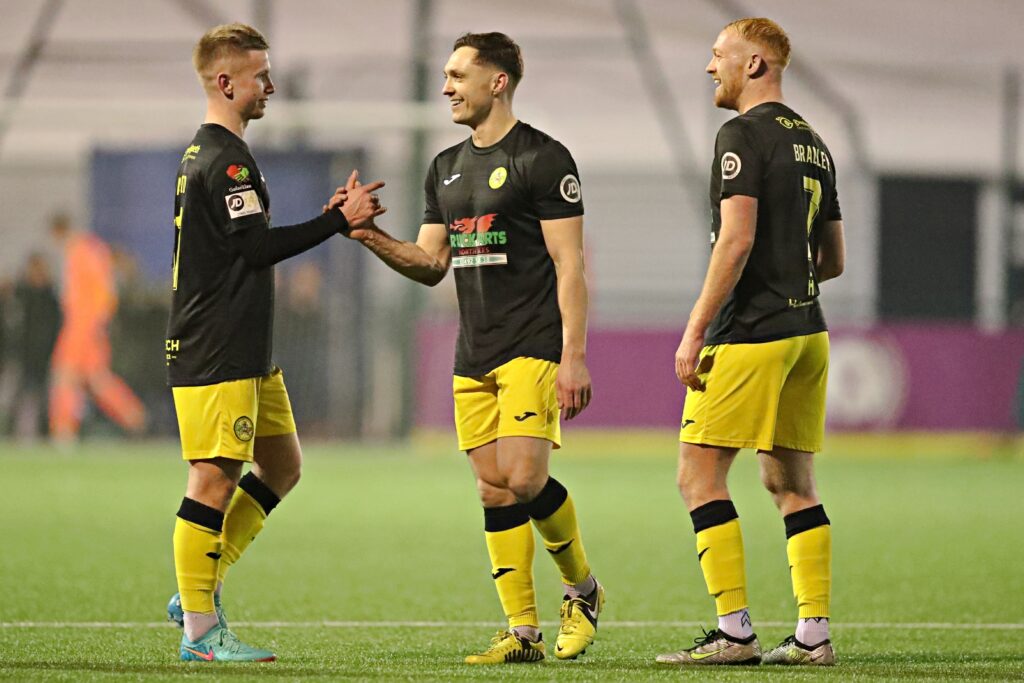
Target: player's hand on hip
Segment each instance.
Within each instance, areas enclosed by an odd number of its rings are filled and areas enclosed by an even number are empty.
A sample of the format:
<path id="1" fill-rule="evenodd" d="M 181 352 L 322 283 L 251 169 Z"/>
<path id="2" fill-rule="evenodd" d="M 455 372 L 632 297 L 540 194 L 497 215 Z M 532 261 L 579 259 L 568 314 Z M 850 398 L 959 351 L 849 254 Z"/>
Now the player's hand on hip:
<path id="1" fill-rule="evenodd" d="M 364 185 L 355 180 L 356 172 L 353 172 L 347 190 L 347 198 L 344 205 L 339 208 L 345 216 L 350 229 L 366 228 L 372 225 L 375 218 L 385 213 L 387 208 L 381 206 L 379 196 L 375 193 L 386 184 L 382 181 L 377 181 Z"/>
<path id="2" fill-rule="evenodd" d="M 705 390 L 705 384 L 698 378 L 697 371 L 700 352 L 704 345 L 704 333 L 695 331 L 689 324 L 675 353 L 675 368 L 676 376 L 682 384 L 696 391 L 701 391 Z"/>
<path id="3" fill-rule="evenodd" d="M 582 360 L 574 360 L 563 358 L 558 370 L 556 380 L 556 390 L 559 407 L 566 420 L 571 420 L 582 412 L 589 404 L 592 398 L 592 385 L 589 371 Z"/>

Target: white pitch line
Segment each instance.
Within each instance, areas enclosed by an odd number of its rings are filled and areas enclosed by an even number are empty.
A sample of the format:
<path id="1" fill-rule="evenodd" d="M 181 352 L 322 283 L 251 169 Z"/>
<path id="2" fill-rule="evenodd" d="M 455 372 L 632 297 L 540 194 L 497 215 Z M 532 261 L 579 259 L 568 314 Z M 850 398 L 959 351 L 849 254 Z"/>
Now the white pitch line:
<path id="1" fill-rule="evenodd" d="M 336 629 L 355 628 L 485 628 L 498 626 L 498 622 L 482 621 L 264 621 L 232 622 L 233 626 L 252 628 L 332 628 Z M 967 623 L 933 622 L 837 622 L 831 626 L 840 631 L 845 629 L 950 630 L 973 629 L 997 631 L 1009 631 L 1024 630 L 1024 623 Z M 0 622 L 0 629 L 36 629 L 59 628 L 86 629 L 171 628 L 169 622 L 105 622 L 19 621 L 15 622 Z M 609 620 L 600 622 L 602 627 L 619 628 L 692 628 L 714 625 L 709 622 L 689 621 L 618 621 Z M 791 621 L 759 621 L 756 625 L 767 627 L 785 627 L 793 625 Z M 553 626 L 557 622 L 542 622 L 541 626 Z"/>

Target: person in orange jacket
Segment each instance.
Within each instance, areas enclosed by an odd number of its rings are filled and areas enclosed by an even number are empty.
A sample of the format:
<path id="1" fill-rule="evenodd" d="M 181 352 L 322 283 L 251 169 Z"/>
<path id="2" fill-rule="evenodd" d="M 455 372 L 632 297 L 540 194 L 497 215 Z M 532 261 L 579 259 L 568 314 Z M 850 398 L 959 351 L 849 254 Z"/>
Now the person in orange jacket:
<path id="1" fill-rule="evenodd" d="M 62 249 L 64 258 L 61 299 L 63 322 L 52 357 L 52 383 L 50 397 L 50 434 L 56 442 L 71 442 L 77 438 L 87 393 L 91 394 L 100 409 L 117 424 L 130 433 L 142 433 L 147 419 L 145 407 L 126 383 L 111 370 L 111 350 L 108 329 L 118 304 L 113 261 L 108 246 L 94 234 L 74 229 L 68 216 L 61 214 L 54 217 L 51 224 L 51 236 Z"/>

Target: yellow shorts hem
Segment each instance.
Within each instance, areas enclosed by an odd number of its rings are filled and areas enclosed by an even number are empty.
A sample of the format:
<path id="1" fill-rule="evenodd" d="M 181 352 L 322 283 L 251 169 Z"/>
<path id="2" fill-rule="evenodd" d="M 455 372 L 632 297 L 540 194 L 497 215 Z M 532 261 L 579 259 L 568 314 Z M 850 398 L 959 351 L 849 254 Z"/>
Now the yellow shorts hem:
<path id="1" fill-rule="evenodd" d="M 820 453 L 823 448 L 823 443 L 808 443 L 778 442 L 771 444 L 750 440 L 737 440 L 696 437 L 685 437 L 681 435 L 679 439 L 681 443 L 691 443 L 697 445 L 703 445 L 736 448 L 746 448 L 769 452 L 777 448 L 784 448 L 790 450 L 813 453 Z"/>
<path id="2" fill-rule="evenodd" d="M 533 431 L 525 429 L 501 429 L 500 427 L 496 438 L 511 437 L 529 437 L 541 439 L 548 441 L 552 443 L 553 448 L 557 449 L 561 447 L 560 439 L 553 436 L 547 431 Z"/>
<path id="3" fill-rule="evenodd" d="M 773 447 L 778 448 L 784 448 L 790 450 L 812 453 L 820 453 L 823 449 L 823 443 L 812 443 L 776 442 Z"/>
<path id="4" fill-rule="evenodd" d="M 558 449 L 561 447 L 560 440 L 553 438 L 547 432 L 542 432 L 518 429 L 510 430 L 503 430 L 499 430 L 488 435 L 464 441 L 460 439 L 458 449 L 461 451 L 466 451 L 474 449 L 495 441 L 500 438 L 509 437 L 529 437 L 541 439 L 551 442 L 554 449 Z"/>
<path id="5" fill-rule="evenodd" d="M 460 439 L 458 449 L 461 451 L 466 451 L 474 449 L 494 441 L 498 438 L 496 432 L 489 435 L 476 438 L 464 441 Z"/>
<path id="6" fill-rule="evenodd" d="M 683 443 L 688 443 L 700 445 L 735 448 L 747 448 L 761 450 L 771 450 L 771 444 L 754 440 L 743 440 L 725 439 L 714 437 L 691 437 L 680 435 L 679 440 Z"/>
<path id="7" fill-rule="evenodd" d="M 245 462 L 253 462 L 253 453 L 234 453 L 221 451 L 220 449 L 214 449 L 210 450 L 205 450 L 183 451 L 182 458 L 187 461 L 200 460 L 206 460 L 220 457 Z"/>

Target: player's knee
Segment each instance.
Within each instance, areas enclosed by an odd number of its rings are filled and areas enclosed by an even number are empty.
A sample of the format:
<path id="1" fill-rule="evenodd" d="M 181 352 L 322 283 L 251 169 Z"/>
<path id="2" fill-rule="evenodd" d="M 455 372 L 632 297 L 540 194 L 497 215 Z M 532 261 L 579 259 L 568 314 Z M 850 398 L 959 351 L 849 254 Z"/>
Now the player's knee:
<path id="1" fill-rule="evenodd" d="M 776 499 L 792 496 L 807 498 L 815 497 L 815 488 L 812 479 L 806 478 L 783 477 L 780 473 L 762 470 L 761 475 L 761 481 L 766 490 Z"/>
<path id="2" fill-rule="evenodd" d="M 512 493 L 517 501 L 521 503 L 527 503 L 533 500 L 540 494 L 548 480 L 548 475 L 546 471 L 521 471 L 511 474 L 508 479 L 507 487 Z"/>
<path id="3" fill-rule="evenodd" d="M 222 510 L 226 509 L 236 489 L 236 482 L 223 478 L 208 478 L 190 483 L 186 496 L 209 506 Z"/>
<path id="4" fill-rule="evenodd" d="M 687 507 L 691 509 L 715 500 L 727 500 L 730 496 L 725 484 L 698 472 L 681 468 L 677 474 L 677 487 L 682 498 Z"/>
<path id="5" fill-rule="evenodd" d="M 482 505 L 486 508 L 501 507 L 515 503 L 514 495 L 506 488 L 498 483 L 478 478 L 477 483 L 478 494 Z"/>
<path id="6" fill-rule="evenodd" d="M 289 491 L 295 487 L 299 482 L 302 476 L 301 463 L 297 463 L 285 476 L 288 485 L 287 487 Z"/>
<path id="7" fill-rule="evenodd" d="M 761 482 L 764 488 L 773 496 L 777 496 L 784 491 L 784 486 L 782 480 L 776 474 L 763 469 L 761 470 Z"/>
<path id="8" fill-rule="evenodd" d="M 677 471 L 676 485 L 678 490 L 684 501 L 688 502 L 695 497 L 698 492 L 700 482 L 688 468 L 680 466 Z"/>

